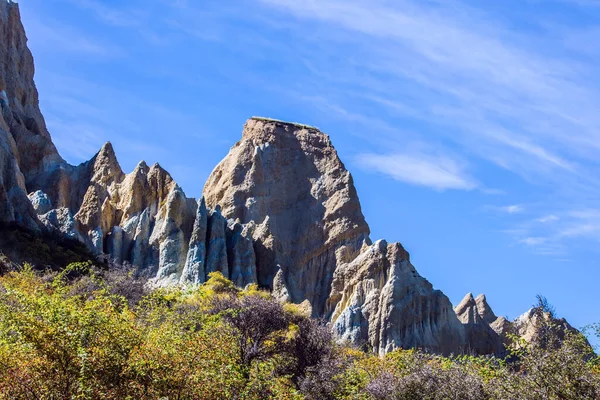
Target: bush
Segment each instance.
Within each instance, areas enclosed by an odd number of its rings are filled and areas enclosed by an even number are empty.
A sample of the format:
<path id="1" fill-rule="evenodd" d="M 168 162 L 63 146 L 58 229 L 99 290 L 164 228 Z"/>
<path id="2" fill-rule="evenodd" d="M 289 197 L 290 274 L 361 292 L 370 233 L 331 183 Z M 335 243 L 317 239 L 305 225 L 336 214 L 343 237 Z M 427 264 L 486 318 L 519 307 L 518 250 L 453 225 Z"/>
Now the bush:
<path id="1" fill-rule="evenodd" d="M 7 260 L 11 260 L 10 267 L 6 268 L 6 263 L 0 262 L 0 274 L 12 271 L 20 264 L 27 263 L 39 270 L 51 269 L 56 271 L 71 263 L 92 261 L 96 261 L 96 256 L 92 254 L 85 244 L 73 239 L 68 239 L 57 233 L 30 231 L 15 223 L 0 223 L 0 251 Z"/>
<path id="2" fill-rule="evenodd" d="M 145 291 L 143 282 L 124 269 L 110 270 L 99 269 L 90 263 L 74 263 L 62 271 L 40 275 L 29 265 L 0 277 L 0 399 L 337 399 L 468 399 L 564 400 L 600 398 L 598 360 L 583 336 L 574 332 L 562 334 L 552 326 L 536 326 L 545 335 L 543 340 L 526 343 L 513 338 L 509 362 L 493 358 L 465 356 L 446 358 L 413 350 L 397 350 L 381 358 L 359 350 L 334 343 L 330 328 L 321 321 L 310 319 L 303 306 L 281 304 L 255 286 L 240 290 L 218 273 L 212 273 L 207 283 L 196 288 L 176 287 Z M 552 319 L 537 319 L 544 324 L 552 324 Z"/>

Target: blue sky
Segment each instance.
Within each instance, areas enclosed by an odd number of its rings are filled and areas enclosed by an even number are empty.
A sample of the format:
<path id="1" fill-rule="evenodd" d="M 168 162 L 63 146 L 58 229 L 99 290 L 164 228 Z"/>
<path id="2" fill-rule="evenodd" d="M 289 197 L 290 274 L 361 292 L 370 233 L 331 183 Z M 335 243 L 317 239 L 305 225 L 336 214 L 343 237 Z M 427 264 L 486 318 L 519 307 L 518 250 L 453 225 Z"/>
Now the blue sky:
<path id="1" fill-rule="evenodd" d="M 245 120 L 255 114 L 316 125 L 329 135 L 354 177 L 373 238 L 403 242 L 418 270 L 457 304 L 467 292 L 485 293 L 495 313 L 513 318 L 530 307 L 541 292 L 577 327 L 600 320 L 599 294 L 600 220 L 600 0 L 506 0 L 500 1 L 420 0 L 127 0 L 20 0 L 20 7 L 36 63 L 36 76 L 42 110 L 61 155 L 74 164 L 90 158 L 106 140 L 113 142 L 124 170 L 132 170 L 139 160 L 158 161 L 171 172 L 189 196 L 199 197 L 207 176 L 238 139 Z"/>

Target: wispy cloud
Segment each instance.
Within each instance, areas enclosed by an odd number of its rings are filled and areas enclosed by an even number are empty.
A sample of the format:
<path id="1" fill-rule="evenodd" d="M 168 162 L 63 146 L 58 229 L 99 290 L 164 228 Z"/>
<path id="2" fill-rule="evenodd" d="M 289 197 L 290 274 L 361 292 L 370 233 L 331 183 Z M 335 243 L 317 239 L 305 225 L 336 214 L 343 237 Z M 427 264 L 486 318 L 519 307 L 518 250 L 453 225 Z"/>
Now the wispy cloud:
<path id="1" fill-rule="evenodd" d="M 551 214 L 550 215 L 546 215 L 537 219 L 537 221 L 544 224 L 549 223 L 555 222 L 561 219 L 558 216 Z"/>
<path id="2" fill-rule="evenodd" d="M 536 51 L 536 46 L 543 42 L 544 31 L 532 36 L 515 33 L 481 10 L 470 7 L 461 2 L 444 3 L 438 2 L 425 3 L 407 0 L 392 4 L 384 1 L 347 0 L 314 1 L 258 0 L 263 4 L 291 14 L 298 19 L 315 21 L 351 33 L 344 35 L 318 29 L 321 48 L 327 46 L 326 41 L 339 45 L 351 43 L 355 46 L 344 46 L 351 66 L 339 70 L 339 65 L 324 64 L 349 80 L 361 73 L 357 85 L 364 85 L 363 102 L 374 101 L 400 117 L 406 117 L 404 102 L 398 95 L 411 96 L 411 104 L 419 109 L 415 116 L 440 126 L 436 133 L 447 137 L 469 151 L 500 166 L 532 179 L 557 180 L 568 174 L 584 180 L 594 178 L 569 158 L 589 157 L 591 148 L 598 150 L 600 119 L 595 111 L 600 103 L 598 93 L 590 88 L 585 76 L 594 72 L 585 65 L 566 59 L 558 52 L 554 55 Z M 575 130 L 578 135 L 564 135 Z"/>
<path id="3" fill-rule="evenodd" d="M 505 205 L 501 206 L 495 205 L 487 205 L 483 207 L 483 211 L 491 212 L 495 214 L 507 214 L 511 215 L 524 213 L 526 211 L 526 207 L 521 204 L 512 204 L 510 205 Z"/>
<path id="4" fill-rule="evenodd" d="M 387 155 L 375 154 L 362 154 L 357 157 L 357 162 L 365 168 L 371 169 L 389 176 L 395 180 L 415 185 L 424 186 L 439 190 L 453 189 L 466 190 L 471 190 L 477 187 L 477 183 L 466 173 L 463 166 L 455 160 L 445 157 L 436 157 L 423 154 L 419 155 L 411 154 L 391 154 Z"/>
<path id="5" fill-rule="evenodd" d="M 521 205 L 497 206 L 495 212 L 511 215 L 512 228 L 526 227 L 514 240 L 549 255 L 563 252 L 572 238 L 592 239 L 597 233 L 593 225 L 564 214 L 568 204 L 590 205 L 600 197 L 600 115 L 600 83 L 595 66 L 600 62 L 600 53 L 595 43 L 600 43 L 600 24 L 591 20 L 569 25 L 542 7 L 536 11 L 536 22 L 527 30 L 518 30 L 490 7 L 460 0 L 451 2 L 406 0 L 391 2 L 383 0 L 254 0 L 266 9 L 288 17 L 286 27 L 280 31 L 303 37 L 308 46 L 295 49 L 298 58 L 310 62 L 311 70 L 301 78 L 305 92 L 317 89 L 324 102 L 344 110 L 346 116 L 368 133 L 378 131 L 378 141 L 385 143 L 437 143 L 437 159 L 397 156 L 411 153 L 395 147 L 375 149 L 362 157 L 361 166 L 379 171 L 399 181 L 427 186 L 437 189 L 469 189 L 488 186 L 504 188 L 490 176 L 479 171 L 492 165 L 507 170 L 524 179 L 524 184 L 538 186 L 546 195 L 535 208 L 525 210 Z M 378 118 L 396 127 L 417 126 L 423 131 L 409 139 L 392 131 L 371 128 Z M 449 153 L 469 162 L 469 171 L 443 159 Z M 596 6 L 596 0 L 571 0 L 581 6 Z M 385 110 L 385 116 L 372 110 Z M 563 8 L 570 1 L 561 0 Z"/>
<path id="6" fill-rule="evenodd" d="M 559 211 L 555 214 L 547 214 L 533 219 L 520 221 L 514 228 L 504 230 L 506 233 L 514 238 L 515 242 L 528 247 L 538 254 L 554 256 L 567 254 L 570 247 L 575 243 L 581 244 L 587 242 L 592 243 L 592 249 L 596 249 L 600 239 L 600 209 L 582 209 L 580 210 L 573 210 Z"/>
<path id="7" fill-rule="evenodd" d="M 545 244 L 548 240 L 548 238 L 542 237 L 527 237 L 519 241 L 522 243 L 529 246 L 537 246 Z"/>
<path id="8" fill-rule="evenodd" d="M 524 212 L 525 210 L 524 206 L 523 206 L 519 204 L 514 204 L 516 205 L 512 205 L 501 207 L 500 209 L 505 212 L 509 214 L 515 214 Z"/>
<path id="9" fill-rule="evenodd" d="M 184 45 L 188 52 L 211 50 L 223 59 L 215 73 L 224 75 L 231 85 L 253 94 L 251 107 L 258 107 L 260 102 L 286 101 L 286 107 L 263 107 L 267 109 L 289 110 L 292 115 L 331 121 L 332 135 L 353 135 L 356 165 L 402 182 L 439 190 L 471 190 L 476 193 L 505 193 L 513 204 L 501 204 L 490 210 L 507 223 L 506 230 L 522 231 L 513 235 L 515 243 L 549 252 L 572 240 L 593 239 L 595 232 L 590 222 L 569 214 L 568 208 L 593 209 L 600 193 L 600 85 L 596 67 L 600 62 L 600 24 L 587 20 L 571 24 L 540 7 L 527 30 L 516 28 L 510 18 L 510 4 L 457 1 L 383 0 L 244 0 L 233 3 L 180 0 L 159 0 L 110 3 L 97 0 L 61 0 L 77 6 L 111 28 L 125 28 L 145 35 L 152 43 Z M 145 68 L 155 77 L 162 73 L 174 80 L 192 82 L 187 87 L 212 78 L 198 77 L 185 68 L 167 67 L 159 61 Z M 83 49 L 86 54 L 106 55 L 112 52 L 96 39 L 74 35 L 80 40 L 72 43 L 57 42 L 64 51 Z M 156 116 L 163 110 L 165 118 L 175 123 L 181 116 L 161 104 L 146 104 L 143 111 Z M 553 0 L 555 7 L 570 7 L 580 11 L 599 2 L 595 0 Z M 58 121 L 66 121 L 70 101 L 79 96 L 56 98 Z M 97 101 L 86 108 L 80 104 L 72 108 L 93 114 L 108 107 Z M 513 195 L 540 187 L 537 197 L 518 198 Z M 122 113 L 125 124 L 135 125 L 132 116 Z M 104 94 L 101 98 L 109 102 L 121 94 Z M 507 12 L 494 12 L 498 6 Z M 244 59 L 244 66 L 233 65 Z"/>
<path id="10" fill-rule="evenodd" d="M 119 47 L 111 43 L 106 43 L 99 39 L 91 37 L 77 29 L 71 27 L 63 26 L 60 22 L 46 19 L 43 20 L 35 16 L 30 16 L 27 20 L 27 28 L 30 35 L 35 35 L 36 39 L 36 44 L 42 49 L 51 49 L 53 53 L 66 53 L 76 55 L 84 54 L 104 58 L 112 58 L 120 56 L 123 53 Z"/>
<path id="11" fill-rule="evenodd" d="M 139 9 L 129 9 L 123 10 L 118 6 L 109 6 L 104 3 L 94 0 L 67 0 L 72 4 L 82 9 L 91 11 L 100 19 L 112 25 L 124 27 L 134 27 L 140 25 L 140 15 L 143 14 Z"/>

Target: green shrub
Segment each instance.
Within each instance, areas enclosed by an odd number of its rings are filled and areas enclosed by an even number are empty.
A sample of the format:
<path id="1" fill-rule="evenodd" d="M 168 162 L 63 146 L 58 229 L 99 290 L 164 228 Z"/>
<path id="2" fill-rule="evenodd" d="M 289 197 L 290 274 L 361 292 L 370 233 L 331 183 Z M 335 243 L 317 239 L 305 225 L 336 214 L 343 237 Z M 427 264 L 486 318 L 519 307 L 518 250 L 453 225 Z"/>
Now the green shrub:
<path id="1" fill-rule="evenodd" d="M 41 275 L 28 265 L 0 277 L 0 399 L 366 399 L 472 399 L 559 400 L 600 398 L 600 372 L 597 358 L 582 335 L 571 333 L 561 336 L 550 326 L 539 328 L 549 336 L 539 343 L 512 342 L 510 363 L 490 357 L 465 356 L 446 358 L 413 350 L 397 350 L 381 358 L 357 349 L 335 344 L 328 325 L 309 318 L 301 306 L 283 305 L 255 287 L 240 290 L 218 273 L 212 274 L 206 284 L 195 287 L 175 287 L 144 291 L 143 283 L 124 270 L 102 270 L 89 263 L 69 264 L 59 273 Z"/>

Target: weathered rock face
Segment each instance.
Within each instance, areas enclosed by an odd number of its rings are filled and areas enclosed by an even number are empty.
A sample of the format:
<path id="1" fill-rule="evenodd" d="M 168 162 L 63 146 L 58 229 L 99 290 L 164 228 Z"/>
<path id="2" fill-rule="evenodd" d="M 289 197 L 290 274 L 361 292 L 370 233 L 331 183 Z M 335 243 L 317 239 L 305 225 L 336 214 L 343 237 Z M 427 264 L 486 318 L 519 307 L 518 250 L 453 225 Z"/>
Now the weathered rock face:
<path id="1" fill-rule="evenodd" d="M 99 254 L 105 254 L 116 263 L 133 265 L 139 273 L 149 276 L 155 285 L 203 283 L 210 272 L 219 271 L 232 280 L 246 284 L 256 282 L 256 267 L 253 249 L 245 232 L 245 226 L 228 222 L 219 212 L 207 209 L 203 199 L 199 204 L 193 199 L 189 199 L 166 171 L 157 164 L 150 167 L 141 161 L 131 174 L 123 174 L 111 146 L 108 142 L 91 161 L 74 168 L 78 173 L 71 176 L 69 186 L 77 195 L 69 196 L 71 207 L 60 207 L 38 216 L 39 221 L 46 227 L 60 232 L 85 243 Z M 47 209 L 49 203 L 56 205 L 51 196 L 34 187 L 37 191 L 29 195 L 36 210 Z M 45 189 L 52 193 L 60 193 L 62 189 L 46 184 Z"/>
<path id="2" fill-rule="evenodd" d="M 467 352 L 479 355 L 492 354 L 502 355 L 504 351 L 504 326 L 503 321 L 506 321 L 503 317 L 497 318 L 487 302 L 485 295 L 480 295 L 475 299 L 470 292 L 454 310 L 458 318 L 465 328 L 468 347 L 465 349 Z M 495 330 L 492 325 L 497 327 Z"/>
<path id="3" fill-rule="evenodd" d="M 226 243 L 230 279 L 239 287 L 244 287 L 249 284 L 257 283 L 256 259 L 253 240 L 251 239 L 248 226 L 244 226 L 237 222 L 230 220 L 226 233 L 227 239 L 227 245 Z"/>
<path id="4" fill-rule="evenodd" d="M 189 245 L 188 252 L 184 269 L 180 278 L 181 283 L 187 283 L 200 284 L 206 281 L 205 271 L 207 247 L 208 211 L 204 199 L 198 203 L 196 216 Z"/>
<path id="5" fill-rule="evenodd" d="M 331 307 L 335 307 L 331 318 L 338 337 L 357 345 L 368 344 L 378 353 L 383 354 L 396 348 L 407 348 L 416 347 L 447 354 L 460 352 L 465 345 L 464 331 L 452 309 L 451 303 L 442 292 L 434 290 L 429 282 L 419 275 L 410 262 L 408 254 L 399 243 L 389 244 L 383 240 L 364 248 L 360 255 L 348 264 L 344 264 L 336 271 L 329 303 Z"/>
<path id="6" fill-rule="evenodd" d="M 10 131 L 17 149 L 22 151 L 16 152 L 20 169 L 24 176 L 26 184 L 41 178 L 40 171 L 46 171 L 55 164 L 62 161 L 52 142 L 39 108 L 38 93 L 33 80 L 34 72 L 33 56 L 27 46 L 27 38 L 21 22 L 19 9 L 17 4 L 9 1 L 1 1 L 0 6 L 0 18 L 1 22 L 0 37 L 1 42 L 0 51 L 0 89 L 2 93 L 1 100 L 4 120 Z"/>
<path id="7" fill-rule="evenodd" d="M 27 39 L 21 22 L 18 6 L 13 2 L 1 1 L 0 7 L 0 78 L 0 222 L 18 222 L 31 229 L 36 229 L 39 225 L 35 216 L 35 212 L 27 198 L 27 183 L 36 177 L 40 170 L 57 162 L 61 161 L 47 131 L 38 106 L 38 95 L 33 80 L 33 58 L 27 46 Z"/>
<path id="8" fill-rule="evenodd" d="M 377 352 L 384 353 L 398 347 L 420 347 L 447 353 L 459 351 L 465 344 L 464 329 L 453 312 L 449 300 L 418 274 L 410 263 L 407 253 L 400 244 L 388 244 L 383 240 L 371 246 L 368 226 L 364 219 L 351 175 L 345 168 L 327 136 L 315 128 L 278 121 L 254 118 L 246 123 L 242 138 L 212 173 L 203 191 L 209 206 L 221 205 L 224 216 L 252 225 L 260 284 L 271 288 L 277 298 L 298 303 L 308 299 L 314 316 L 330 318 L 340 339 L 359 345 L 368 345 Z"/>
<path id="9" fill-rule="evenodd" d="M 496 317 L 483 294 L 474 299 L 470 292 L 454 310 L 459 320 L 464 326 L 467 338 L 467 345 L 466 352 L 479 355 L 492 354 L 502 357 L 507 356 L 507 346 L 512 342 L 512 336 L 519 337 L 530 344 L 539 340 L 539 331 L 541 323 L 550 323 L 553 327 L 553 331 L 557 334 L 559 339 L 563 339 L 567 332 L 575 333 L 579 332 L 564 319 L 557 319 L 547 312 L 541 311 L 537 308 L 533 308 L 511 322 L 504 317 Z"/>
<path id="10" fill-rule="evenodd" d="M 56 231 L 70 238 L 82 241 L 99 254 L 103 253 L 118 263 L 131 263 L 141 272 L 153 276 L 156 284 L 161 285 L 182 282 L 198 283 L 204 281 L 206 273 L 202 258 L 210 244 L 220 240 L 223 257 L 216 261 L 216 270 L 228 272 L 228 253 L 232 254 L 231 262 L 235 264 L 235 279 L 242 283 L 256 282 L 256 271 L 253 254 L 248 249 L 247 236 L 240 234 L 244 227 L 228 228 L 225 220 L 220 221 L 224 227 L 218 240 L 209 234 L 194 233 L 197 207 L 195 200 L 187 198 L 168 173 L 157 164 L 151 167 L 141 162 L 131 174 L 125 174 L 120 167 L 111 144 L 107 143 L 92 160 L 77 166 L 70 165 L 61 158 L 52 142 L 39 108 L 37 91 L 34 82 L 34 64 L 20 16 L 18 4 L 0 0 L 0 190 L 0 222 L 17 222 L 33 230 L 46 229 Z M 199 213 L 199 231 L 206 215 Z M 190 253 L 190 272 L 184 273 L 188 259 Z M 236 239 L 227 242 L 229 236 Z"/>
<path id="11" fill-rule="evenodd" d="M 544 312 L 534 308 L 532 308 L 517 318 L 512 324 L 512 328 L 514 332 L 525 340 L 530 343 L 535 342 L 539 340 L 539 326 L 543 323 L 551 323 L 559 337 L 562 340 L 568 332 L 573 333 L 579 332 L 563 318 L 558 319 L 548 312 Z"/>
<path id="12" fill-rule="evenodd" d="M 323 313 L 334 272 L 343 260 L 343 254 L 356 252 L 368 238 L 369 229 L 364 219 L 350 173 L 346 170 L 327 136 L 314 128 L 271 121 L 252 119 L 246 123 L 241 141 L 234 146 L 228 155 L 214 170 L 205 186 L 204 194 L 209 207 L 221 206 L 223 215 L 247 223 L 253 221 L 258 225 L 266 224 L 256 231 L 254 237 L 261 244 L 256 253 L 259 265 L 258 278 L 261 285 L 270 287 L 280 266 L 291 300 L 298 303 L 307 298 L 317 312 Z"/>

